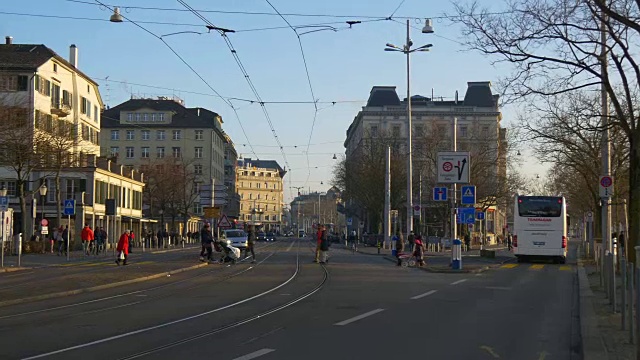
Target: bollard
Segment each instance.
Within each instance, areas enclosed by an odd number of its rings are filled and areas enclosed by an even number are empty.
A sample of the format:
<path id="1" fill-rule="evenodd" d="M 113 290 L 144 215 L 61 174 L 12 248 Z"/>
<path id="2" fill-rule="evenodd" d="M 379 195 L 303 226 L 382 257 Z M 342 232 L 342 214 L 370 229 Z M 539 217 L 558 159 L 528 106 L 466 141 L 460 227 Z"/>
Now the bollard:
<path id="1" fill-rule="evenodd" d="M 457 239 L 454 239 L 452 245 L 452 269 L 461 270 L 462 268 L 462 244 L 461 240 Z"/>
<path id="2" fill-rule="evenodd" d="M 621 288 L 622 292 L 621 297 L 621 327 L 623 331 L 626 329 L 626 311 L 627 289 L 627 271 L 626 260 L 623 256 L 619 261 L 621 272 Z"/>
<path id="3" fill-rule="evenodd" d="M 22 246 L 22 233 L 18 233 L 17 238 L 17 247 L 18 263 L 18 267 L 22 266 L 21 265 Z"/>
<path id="4" fill-rule="evenodd" d="M 629 262 L 628 267 L 628 276 L 629 274 L 628 282 L 629 286 L 627 306 L 628 315 L 629 323 L 629 340 L 631 344 L 635 344 L 635 335 L 634 330 L 635 328 L 633 319 L 634 297 L 634 264 Z"/>

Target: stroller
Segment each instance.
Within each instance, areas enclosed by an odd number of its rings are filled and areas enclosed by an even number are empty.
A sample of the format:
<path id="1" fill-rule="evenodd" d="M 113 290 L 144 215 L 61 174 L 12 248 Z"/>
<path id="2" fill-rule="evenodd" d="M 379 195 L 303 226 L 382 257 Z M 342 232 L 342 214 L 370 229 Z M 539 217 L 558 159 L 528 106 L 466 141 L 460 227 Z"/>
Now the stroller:
<path id="1" fill-rule="evenodd" d="M 234 247 L 230 245 L 230 241 L 228 239 L 227 241 L 223 241 L 214 244 L 215 246 L 215 250 L 224 254 L 219 261 L 221 263 L 225 263 L 230 262 L 234 265 L 240 258 L 241 253 L 239 248 Z"/>

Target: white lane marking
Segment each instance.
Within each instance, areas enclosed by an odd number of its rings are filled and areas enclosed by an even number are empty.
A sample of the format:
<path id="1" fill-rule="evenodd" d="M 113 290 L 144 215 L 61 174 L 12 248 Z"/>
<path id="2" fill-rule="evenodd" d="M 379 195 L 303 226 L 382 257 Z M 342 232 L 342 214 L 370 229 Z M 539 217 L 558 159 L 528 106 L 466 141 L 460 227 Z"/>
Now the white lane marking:
<path id="1" fill-rule="evenodd" d="M 253 338 L 243 343 L 243 345 L 245 345 L 260 339 L 271 335 L 279 331 L 284 329 L 284 327 L 279 327 L 275 329 L 263 334 Z"/>
<path id="2" fill-rule="evenodd" d="M 410 299 L 414 300 L 422 298 L 433 294 L 437 292 L 437 290 L 432 290 L 427 292 L 410 298 Z"/>
<path id="3" fill-rule="evenodd" d="M 489 286 L 485 287 L 486 289 L 497 290 L 511 290 L 511 287 L 507 287 L 493 286 Z"/>
<path id="4" fill-rule="evenodd" d="M 254 352 L 252 353 L 241 356 L 234 359 L 232 360 L 248 360 L 256 358 L 267 354 L 275 351 L 275 349 L 270 349 L 266 348 Z"/>
<path id="5" fill-rule="evenodd" d="M 296 242 L 297 241 L 293 241 L 286 250 L 286 252 L 289 252 Z"/>
<path id="6" fill-rule="evenodd" d="M 349 319 L 336 323 L 333 325 L 339 326 L 343 326 L 348 324 L 362 319 L 380 312 L 384 311 L 386 309 L 376 309 Z"/>
<path id="7" fill-rule="evenodd" d="M 66 352 L 96 345 L 131 336 L 132 335 L 143 333 L 162 328 L 215 313 L 250 301 L 268 294 L 284 286 L 293 280 L 297 275 L 300 270 L 296 269 L 292 276 L 288 279 L 274 288 L 248 298 L 238 301 L 234 303 L 204 312 L 161 324 L 140 329 L 85 343 L 29 357 L 21 359 L 23 360 L 28 360 L 41 358 Z"/>
<path id="8" fill-rule="evenodd" d="M 457 281 L 456 281 L 450 284 L 451 285 L 456 285 L 467 281 L 469 279 L 462 279 Z"/>

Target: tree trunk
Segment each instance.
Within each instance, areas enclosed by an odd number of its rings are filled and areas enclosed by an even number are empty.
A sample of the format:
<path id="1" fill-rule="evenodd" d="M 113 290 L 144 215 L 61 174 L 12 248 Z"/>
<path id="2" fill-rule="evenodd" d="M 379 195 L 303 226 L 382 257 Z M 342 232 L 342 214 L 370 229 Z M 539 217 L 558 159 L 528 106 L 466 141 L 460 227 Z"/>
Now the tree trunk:
<path id="1" fill-rule="evenodd" d="M 639 145 L 640 137 L 640 129 L 636 129 L 630 137 L 629 174 L 629 207 L 628 211 L 629 215 L 629 234 L 627 234 L 628 261 L 635 263 L 637 259 L 635 255 L 635 247 L 638 243 L 638 239 L 640 238 L 640 149 Z"/>
<path id="2" fill-rule="evenodd" d="M 27 235 L 26 232 L 26 227 L 28 216 L 26 206 L 25 191 L 24 187 L 26 182 L 19 180 L 17 182 L 17 186 L 19 193 L 19 199 L 21 214 L 21 222 L 19 231 L 22 235 L 24 240 Z"/>
<path id="3" fill-rule="evenodd" d="M 56 206 L 57 212 L 56 217 L 57 223 L 55 224 L 59 227 L 60 227 L 62 223 L 62 204 L 60 182 L 61 184 L 60 177 L 60 171 L 59 169 L 56 173 L 55 180 L 56 202 Z"/>

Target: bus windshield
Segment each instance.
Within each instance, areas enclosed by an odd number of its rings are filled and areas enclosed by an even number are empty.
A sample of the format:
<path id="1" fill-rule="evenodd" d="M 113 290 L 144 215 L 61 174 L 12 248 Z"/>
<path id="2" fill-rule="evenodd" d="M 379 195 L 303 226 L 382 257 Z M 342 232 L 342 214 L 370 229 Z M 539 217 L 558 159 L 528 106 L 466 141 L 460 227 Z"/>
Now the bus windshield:
<path id="1" fill-rule="evenodd" d="M 518 212 L 520 217 L 560 217 L 562 212 L 562 197 L 557 197 L 530 196 L 532 197 L 518 197 Z"/>

